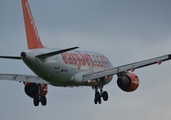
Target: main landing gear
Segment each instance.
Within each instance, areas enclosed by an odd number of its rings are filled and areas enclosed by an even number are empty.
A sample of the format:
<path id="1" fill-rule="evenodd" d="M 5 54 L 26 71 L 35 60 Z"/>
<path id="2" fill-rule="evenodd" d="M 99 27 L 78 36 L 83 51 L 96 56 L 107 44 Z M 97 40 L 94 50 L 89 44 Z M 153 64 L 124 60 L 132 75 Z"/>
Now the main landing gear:
<path id="1" fill-rule="evenodd" d="M 105 78 L 103 77 L 101 78 L 99 79 L 101 80 L 97 80 L 96 78 L 96 82 L 97 82 L 99 86 L 97 88 L 97 86 L 92 87 L 95 89 L 95 94 L 94 103 L 97 104 L 97 103 L 101 104 L 102 102 L 101 98 L 103 98 L 104 101 L 107 101 L 108 99 L 108 95 L 107 91 L 103 91 L 103 87 L 105 83 Z M 99 87 L 100 91 L 99 93 L 98 88 Z"/>
<path id="2" fill-rule="evenodd" d="M 41 84 L 38 84 L 38 96 L 34 97 L 33 100 L 33 104 L 36 106 L 40 105 L 39 104 L 40 101 L 42 105 L 42 106 L 46 106 L 47 102 L 46 96 L 45 96 L 47 93 L 48 92 L 44 89 L 47 88 L 47 85 L 41 86 Z"/>
<path id="3" fill-rule="evenodd" d="M 48 91 L 48 87 L 47 84 L 43 84 L 31 83 L 24 82 L 25 87 L 24 90 L 26 94 L 27 95 L 32 98 L 33 98 L 33 104 L 36 106 L 40 105 L 39 104 L 40 101 L 41 103 L 44 107 L 47 103 L 47 101 L 46 97 L 45 97 Z"/>
<path id="4" fill-rule="evenodd" d="M 35 106 L 38 106 L 40 101 L 43 107 L 44 106 L 47 104 L 47 100 L 45 96 L 41 96 L 33 98 L 33 102 Z"/>

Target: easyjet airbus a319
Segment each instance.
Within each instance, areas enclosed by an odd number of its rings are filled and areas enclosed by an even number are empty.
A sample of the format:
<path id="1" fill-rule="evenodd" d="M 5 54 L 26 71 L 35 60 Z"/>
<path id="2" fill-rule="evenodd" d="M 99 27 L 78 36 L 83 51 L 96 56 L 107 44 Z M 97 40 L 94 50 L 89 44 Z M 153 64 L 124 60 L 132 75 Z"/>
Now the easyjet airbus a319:
<path id="1" fill-rule="evenodd" d="M 16 81 L 23 82 L 25 86 L 25 92 L 29 97 L 33 98 L 33 102 L 35 106 L 38 106 L 40 101 L 44 107 L 47 103 L 46 95 L 48 91 L 48 86 L 46 85 L 51 85 L 61 87 L 69 87 L 86 86 L 90 86 L 94 89 L 95 93 L 94 103 L 97 104 L 97 103 L 101 104 L 102 100 L 107 102 L 108 98 L 108 92 L 103 90 L 104 85 L 108 84 L 112 79 L 113 75 L 117 75 L 118 79 L 117 80 L 117 84 L 120 89 L 126 92 L 131 92 L 137 89 L 139 85 L 139 80 L 138 76 L 133 73 L 134 70 L 140 68 L 155 64 L 160 64 L 163 62 L 171 59 L 171 54 L 166 55 L 146 60 L 129 64 L 123 65 L 124 66 L 113 67 L 111 63 L 105 55 L 98 53 L 85 51 L 75 50 L 79 47 L 75 47 L 64 49 L 57 49 L 45 48 L 41 42 L 39 37 L 33 17 L 29 5 L 28 0 L 21 0 L 22 4 L 23 13 L 26 33 L 27 42 L 28 46 L 28 50 L 22 51 L 20 56 L 0 56 L 1 58 L 21 60 L 37 75 L 29 76 L 31 75 L 9 74 L 0 74 L 0 79 L 7 80 L 12 80 Z"/>

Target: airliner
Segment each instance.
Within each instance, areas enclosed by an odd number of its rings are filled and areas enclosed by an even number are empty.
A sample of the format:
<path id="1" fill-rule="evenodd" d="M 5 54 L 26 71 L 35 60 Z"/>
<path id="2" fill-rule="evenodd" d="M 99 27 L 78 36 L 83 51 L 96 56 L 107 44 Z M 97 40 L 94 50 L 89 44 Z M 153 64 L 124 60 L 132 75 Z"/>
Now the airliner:
<path id="1" fill-rule="evenodd" d="M 28 49 L 21 52 L 20 56 L 0 56 L 0 58 L 19 60 L 21 60 L 36 74 L 34 75 L 10 74 L 4 74 L 0 73 L 0 80 L 11 80 L 16 81 L 23 82 L 24 86 L 25 94 L 32 98 L 34 106 L 38 106 L 40 102 L 44 106 L 46 106 L 47 102 L 46 96 L 48 91 L 48 85 L 59 87 L 70 87 L 87 86 L 92 87 L 95 92 L 94 101 L 95 104 L 100 104 L 104 101 L 108 101 L 108 92 L 103 90 L 104 85 L 108 84 L 112 79 L 114 75 L 117 75 L 117 84 L 120 89 L 126 92 L 130 92 L 134 91 L 138 88 L 139 84 L 139 79 L 137 75 L 133 73 L 136 69 L 144 67 L 155 64 L 160 64 L 163 62 L 171 59 L 171 54 L 165 55 L 150 59 L 137 62 L 116 67 L 113 67 L 111 63 L 108 58 L 104 55 L 99 53 L 94 52 L 84 51 L 77 50 L 78 46 L 74 47 L 61 49 L 51 48 L 45 48 L 41 42 L 38 33 L 33 17 L 28 1 L 29 0 L 21 0 L 25 27 L 27 44 L 28 45 Z"/>

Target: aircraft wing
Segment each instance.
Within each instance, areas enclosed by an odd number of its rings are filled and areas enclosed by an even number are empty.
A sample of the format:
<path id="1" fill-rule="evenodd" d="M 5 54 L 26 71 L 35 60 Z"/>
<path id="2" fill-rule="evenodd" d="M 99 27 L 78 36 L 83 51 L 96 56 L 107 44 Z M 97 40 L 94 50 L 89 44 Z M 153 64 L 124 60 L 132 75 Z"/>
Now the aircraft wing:
<path id="1" fill-rule="evenodd" d="M 121 66 L 108 69 L 107 69 L 100 71 L 88 73 L 84 75 L 83 76 L 83 81 L 91 80 L 100 78 L 105 76 L 114 75 L 121 72 L 126 71 L 130 71 L 128 70 L 134 71 L 136 69 L 144 67 L 158 63 L 159 64 L 161 64 L 163 62 L 171 59 L 171 54 L 167 55 L 166 55 L 150 59 L 142 61 L 129 64 Z"/>
<path id="2" fill-rule="evenodd" d="M 22 82 L 37 83 L 46 84 L 50 84 L 48 82 L 44 80 L 37 76 L 27 75 L 12 74 L 0 74 L 0 80 L 9 80 Z"/>

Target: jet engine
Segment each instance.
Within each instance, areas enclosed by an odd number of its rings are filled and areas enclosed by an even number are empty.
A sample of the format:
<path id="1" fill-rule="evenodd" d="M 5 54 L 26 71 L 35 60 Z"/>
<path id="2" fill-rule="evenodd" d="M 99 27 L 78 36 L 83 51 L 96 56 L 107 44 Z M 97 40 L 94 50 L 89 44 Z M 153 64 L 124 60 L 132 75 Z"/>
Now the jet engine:
<path id="1" fill-rule="evenodd" d="M 132 73 L 126 72 L 128 73 L 126 73 L 123 75 L 119 76 L 117 80 L 117 84 L 119 88 L 126 92 L 130 92 L 134 91 L 138 88 L 139 84 L 139 80 L 138 76 Z"/>
<path id="2" fill-rule="evenodd" d="M 45 96 L 47 93 L 48 89 L 46 85 L 44 84 L 29 83 L 24 83 L 25 85 L 25 89 L 24 87 L 25 92 L 29 97 L 34 98 L 40 96 Z"/>

